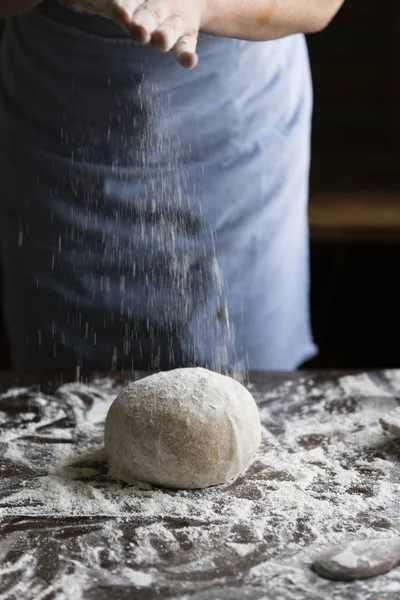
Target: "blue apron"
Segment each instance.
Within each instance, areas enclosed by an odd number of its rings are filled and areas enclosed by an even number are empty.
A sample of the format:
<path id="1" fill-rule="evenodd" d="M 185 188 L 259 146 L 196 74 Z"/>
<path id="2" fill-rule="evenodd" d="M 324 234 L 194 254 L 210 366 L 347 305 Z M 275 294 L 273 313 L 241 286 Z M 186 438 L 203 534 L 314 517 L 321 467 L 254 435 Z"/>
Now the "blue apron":
<path id="1" fill-rule="evenodd" d="M 160 369 L 197 364 L 221 371 L 239 362 L 251 369 L 293 369 L 315 353 L 309 325 L 309 285 L 307 207 L 312 95 L 306 44 L 302 35 L 268 43 L 253 43 L 201 35 L 199 43 L 199 67 L 185 72 L 170 55 L 157 54 L 151 47 L 135 47 L 115 24 L 99 17 L 74 14 L 49 0 L 27 15 L 9 20 L 2 47 L 0 102 L 1 245 L 3 269 L 3 304 L 14 369 L 26 371 L 67 371 L 78 366 L 87 369 Z"/>

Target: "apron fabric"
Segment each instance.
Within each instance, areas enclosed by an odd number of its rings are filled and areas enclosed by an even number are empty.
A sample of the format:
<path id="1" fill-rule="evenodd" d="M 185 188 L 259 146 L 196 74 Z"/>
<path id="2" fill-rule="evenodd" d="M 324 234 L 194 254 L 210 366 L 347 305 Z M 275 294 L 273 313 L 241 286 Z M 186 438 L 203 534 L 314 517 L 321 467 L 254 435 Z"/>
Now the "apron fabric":
<path id="1" fill-rule="evenodd" d="M 157 54 L 152 48 L 134 46 L 116 24 L 103 18 L 71 13 L 50 0 L 28 14 L 8 21 L 2 47 L 0 102 L 1 247 L 3 268 L 4 317 L 11 345 L 13 367 L 20 371 L 66 372 L 78 366 L 85 369 L 152 369 L 199 365 L 221 371 L 239 362 L 251 369 L 293 369 L 316 352 L 309 326 L 309 285 L 307 208 L 312 94 L 306 43 L 301 34 L 275 42 L 254 43 L 202 35 L 199 41 L 199 66 L 190 72 L 182 69 L 169 54 Z"/>

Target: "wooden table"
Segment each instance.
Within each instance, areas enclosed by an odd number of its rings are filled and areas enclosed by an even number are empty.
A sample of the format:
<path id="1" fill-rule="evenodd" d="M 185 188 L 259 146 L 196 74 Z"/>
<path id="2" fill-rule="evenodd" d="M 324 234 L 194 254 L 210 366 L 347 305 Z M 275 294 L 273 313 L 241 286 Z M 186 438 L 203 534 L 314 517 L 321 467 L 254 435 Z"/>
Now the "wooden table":
<path id="1" fill-rule="evenodd" d="M 134 488 L 109 480 L 101 446 L 104 416 L 121 383 L 121 378 L 95 378 L 84 384 L 46 382 L 40 385 L 24 380 L 15 381 L 8 375 L 0 376 L 0 480 L 0 599 L 92 599 L 101 600 L 175 598 L 201 600 L 250 600 L 393 599 L 400 598 L 400 570 L 364 582 L 334 583 L 319 578 L 311 569 L 313 555 L 340 541 L 370 537 L 393 537 L 399 533 L 400 442 L 384 433 L 377 423 L 380 415 L 396 407 L 400 398 L 400 372 L 341 377 L 337 374 L 252 374 L 250 388 L 260 407 L 263 429 L 263 445 L 248 473 L 231 484 L 201 491 L 179 492 Z"/>
<path id="2" fill-rule="evenodd" d="M 368 242 L 373 242 L 381 244 L 389 244 L 398 243 L 400 239 L 400 196 L 397 192 L 371 191 L 346 192 L 342 191 L 330 192 L 319 192 L 312 190 L 310 196 L 309 211 L 310 237 L 313 242 L 333 242 L 340 243 L 347 242 L 352 244 Z"/>

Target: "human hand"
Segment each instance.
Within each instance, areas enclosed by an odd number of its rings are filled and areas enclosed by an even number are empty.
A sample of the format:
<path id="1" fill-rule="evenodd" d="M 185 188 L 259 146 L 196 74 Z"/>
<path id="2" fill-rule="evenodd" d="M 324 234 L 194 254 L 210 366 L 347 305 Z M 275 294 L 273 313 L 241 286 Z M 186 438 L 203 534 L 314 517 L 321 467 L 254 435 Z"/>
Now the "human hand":
<path id="1" fill-rule="evenodd" d="M 113 19 L 128 31 L 134 42 L 141 44 L 151 43 L 154 48 L 164 52 L 172 51 L 181 65 L 190 69 L 197 64 L 196 44 L 199 31 L 214 35 L 252 41 L 263 41 L 279 39 L 299 32 L 308 33 L 324 30 L 345 0 L 161 0 L 58 0 L 64 5 L 75 10 L 99 14 Z M 40 0 L 17 0 L 27 2 L 37 2 Z"/>
<path id="2" fill-rule="evenodd" d="M 156 49 L 162 52 L 172 51 L 179 63 L 185 68 L 193 68 L 198 62 L 196 51 L 197 40 L 199 31 L 206 19 L 209 0 L 59 0 L 67 7 L 77 11 L 99 14 L 114 20 L 127 30 L 134 42 L 141 45 L 150 43 Z"/>

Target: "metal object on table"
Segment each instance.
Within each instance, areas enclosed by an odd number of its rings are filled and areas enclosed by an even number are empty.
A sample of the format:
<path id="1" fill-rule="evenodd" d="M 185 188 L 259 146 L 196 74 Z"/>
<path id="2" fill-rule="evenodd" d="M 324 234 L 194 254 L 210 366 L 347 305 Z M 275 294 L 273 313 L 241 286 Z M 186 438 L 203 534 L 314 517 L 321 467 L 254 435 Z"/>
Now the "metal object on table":
<path id="1" fill-rule="evenodd" d="M 400 565 L 400 539 L 376 539 L 372 540 L 354 541 L 334 548 L 329 551 L 324 553 L 315 559 L 313 565 L 316 572 L 321 576 L 328 579 L 339 581 L 351 581 L 373 577 L 390 571 Z"/>

